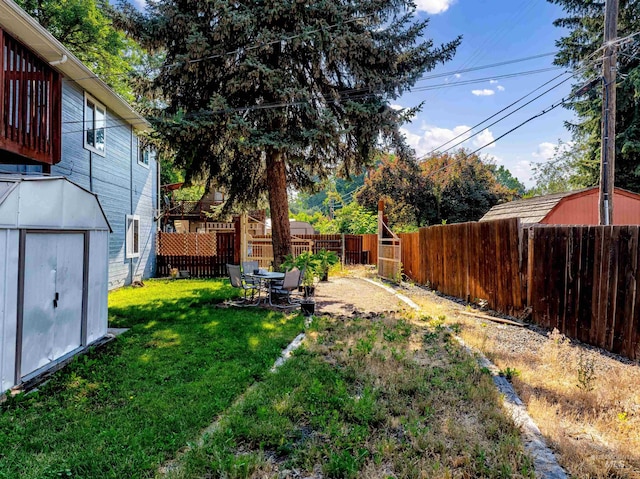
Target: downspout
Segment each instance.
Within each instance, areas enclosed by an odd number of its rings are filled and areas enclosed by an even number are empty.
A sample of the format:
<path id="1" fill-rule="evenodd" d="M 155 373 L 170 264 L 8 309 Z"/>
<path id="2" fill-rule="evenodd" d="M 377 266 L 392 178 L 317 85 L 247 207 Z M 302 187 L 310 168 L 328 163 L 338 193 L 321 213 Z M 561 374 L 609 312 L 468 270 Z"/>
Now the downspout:
<path id="1" fill-rule="evenodd" d="M 92 168 L 93 158 L 93 154 L 91 150 L 89 150 L 89 189 L 92 193 L 93 191 L 93 185 Z"/>
<path id="2" fill-rule="evenodd" d="M 133 206 L 134 201 L 133 198 L 133 163 L 134 159 L 133 144 L 134 134 L 133 127 L 134 126 L 130 125 L 130 211 L 130 215 L 134 215 Z M 129 265 L 131 282 L 133 283 L 134 279 L 134 258 L 129 258 Z M 125 230 L 125 243 L 126 241 L 126 232 Z"/>

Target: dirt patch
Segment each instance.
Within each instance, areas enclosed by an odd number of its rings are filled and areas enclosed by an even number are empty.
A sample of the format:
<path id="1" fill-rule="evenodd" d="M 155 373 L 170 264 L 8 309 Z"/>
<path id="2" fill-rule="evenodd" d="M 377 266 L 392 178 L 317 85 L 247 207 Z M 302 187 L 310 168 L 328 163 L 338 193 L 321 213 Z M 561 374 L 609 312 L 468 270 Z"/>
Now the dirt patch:
<path id="1" fill-rule="evenodd" d="M 395 312 L 406 310 L 407 306 L 394 295 L 360 278 L 350 277 L 332 277 L 326 282 L 320 282 L 316 288 L 316 311 L 320 314 L 326 314 L 348 316 L 356 314 Z"/>

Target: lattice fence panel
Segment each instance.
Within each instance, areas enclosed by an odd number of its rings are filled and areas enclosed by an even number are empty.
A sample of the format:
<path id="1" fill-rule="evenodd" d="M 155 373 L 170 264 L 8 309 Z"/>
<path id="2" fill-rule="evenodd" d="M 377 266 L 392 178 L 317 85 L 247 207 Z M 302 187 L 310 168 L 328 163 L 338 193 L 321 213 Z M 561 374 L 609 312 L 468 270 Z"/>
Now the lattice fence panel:
<path id="1" fill-rule="evenodd" d="M 158 254 L 169 256 L 216 256 L 217 252 L 216 233 L 169 233 L 161 232 L 158 236 Z"/>

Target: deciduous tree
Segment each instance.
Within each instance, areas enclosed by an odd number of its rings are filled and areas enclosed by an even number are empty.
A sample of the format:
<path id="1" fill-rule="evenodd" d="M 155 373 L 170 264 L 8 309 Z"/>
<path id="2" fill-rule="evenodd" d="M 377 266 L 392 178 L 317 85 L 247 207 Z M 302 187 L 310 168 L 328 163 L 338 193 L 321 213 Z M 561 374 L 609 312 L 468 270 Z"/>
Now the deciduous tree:
<path id="1" fill-rule="evenodd" d="M 438 219 L 450 223 L 455 223 L 467 221 L 478 221 L 490 208 L 496 204 L 514 199 L 518 195 L 513 191 L 503 186 L 496 180 L 495 171 L 495 166 L 482 160 L 480 156 L 476 154 L 469 155 L 463 148 L 451 153 L 435 154 L 427 159 L 422 163 L 423 173 L 433 184 L 438 207 Z"/>
<path id="2" fill-rule="evenodd" d="M 34 18 L 98 76 L 128 101 L 134 101 L 134 96 L 129 79 L 142 60 L 142 52 L 136 43 L 114 27 L 109 17 L 110 7 L 106 0 L 17 0 L 18 4 Z"/>
<path id="3" fill-rule="evenodd" d="M 375 170 L 371 171 L 363 187 L 356 196 L 358 202 L 372 211 L 376 211 L 379 199 L 385 200 L 385 212 L 389 219 L 389 222 L 395 226 L 423 226 L 437 221 L 437 203 L 432 182 L 422 174 L 420 166 L 413 161 L 387 155 L 382 160 Z"/>

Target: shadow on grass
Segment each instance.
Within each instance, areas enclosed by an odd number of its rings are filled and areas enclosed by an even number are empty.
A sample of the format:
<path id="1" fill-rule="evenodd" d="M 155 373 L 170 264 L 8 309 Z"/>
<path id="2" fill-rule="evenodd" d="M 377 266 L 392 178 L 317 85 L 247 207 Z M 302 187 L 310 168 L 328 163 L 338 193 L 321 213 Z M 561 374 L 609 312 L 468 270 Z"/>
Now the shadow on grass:
<path id="1" fill-rule="evenodd" d="M 227 407 L 255 380 L 263 377 L 281 351 L 302 329 L 302 318 L 270 311 L 228 308 L 217 308 L 215 304 L 235 295 L 235 291 L 222 281 L 152 281 L 143 288 L 118 290 L 110 295 L 110 321 L 112 326 L 132 328 L 106 347 L 79 358 L 58 374 L 38 392 L 0 409 L 0 477 L 46 478 L 51 477 L 150 477 L 159 464 L 171 458 Z"/>

